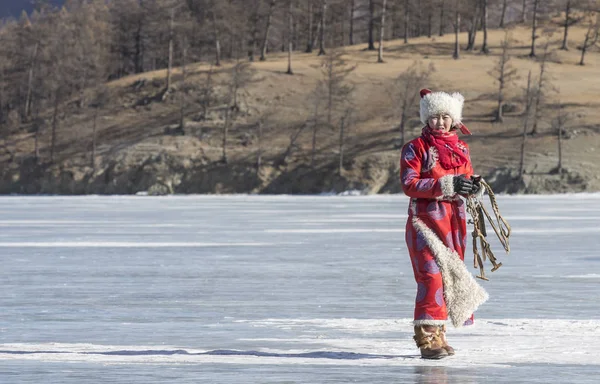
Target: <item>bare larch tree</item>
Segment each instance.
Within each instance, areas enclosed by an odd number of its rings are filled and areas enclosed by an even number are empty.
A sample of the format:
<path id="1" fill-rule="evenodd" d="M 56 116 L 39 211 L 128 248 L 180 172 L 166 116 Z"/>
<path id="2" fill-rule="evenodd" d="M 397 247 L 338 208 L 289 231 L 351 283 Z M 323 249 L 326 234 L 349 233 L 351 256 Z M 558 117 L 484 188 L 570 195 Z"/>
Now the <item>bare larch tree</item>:
<path id="1" fill-rule="evenodd" d="M 488 40 L 488 0 L 481 0 L 482 2 L 482 9 L 483 7 L 482 14 L 482 23 L 484 37 L 483 35 L 483 41 L 481 51 L 482 53 L 487 54 L 489 53 Z"/>
<path id="2" fill-rule="evenodd" d="M 521 141 L 520 156 L 518 172 L 518 176 L 520 180 L 523 180 L 524 171 L 524 167 L 525 149 L 527 136 L 528 132 L 528 128 L 533 102 L 534 97 L 532 87 L 532 76 L 531 71 L 529 71 L 527 83 L 527 87 L 525 93 L 525 101 L 524 99 L 525 108 L 523 116 L 523 128 Z"/>
<path id="3" fill-rule="evenodd" d="M 508 34 L 505 34 L 505 38 L 501 43 L 502 52 L 494 69 L 489 73 L 498 83 L 498 94 L 497 98 L 498 102 L 497 109 L 495 115 L 495 119 L 498 123 L 503 121 L 503 109 L 505 98 L 505 88 L 516 79 L 517 70 L 510 63 L 511 58 L 510 53 L 510 39 Z"/>
<path id="4" fill-rule="evenodd" d="M 460 24 L 461 20 L 459 7 L 460 3 L 460 0 L 456 0 L 455 16 L 454 21 L 454 26 L 455 38 L 454 49 L 453 58 L 457 61 L 460 57 L 460 49 L 459 40 Z"/>
<path id="5" fill-rule="evenodd" d="M 555 128 L 557 133 L 557 166 L 554 172 L 558 174 L 562 174 L 563 170 L 563 137 L 565 128 L 568 121 L 570 117 L 565 111 L 565 107 L 563 103 L 559 100 L 556 112 L 556 116 L 553 122 L 553 128 Z"/>
<path id="6" fill-rule="evenodd" d="M 288 31 L 287 35 L 288 45 L 288 66 L 286 74 L 293 75 L 292 62 L 292 54 L 294 46 L 293 41 L 294 35 L 293 31 L 294 31 L 293 25 L 294 11 L 294 0 L 288 0 L 288 10 L 287 14 L 288 22 Z"/>
<path id="7" fill-rule="evenodd" d="M 380 21 L 380 34 L 379 38 L 378 59 L 378 63 L 384 63 L 383 56 L 383 44 L 385 32 L 385 26 L 386 4 L 386 0 L 382 0 L 382 5 Z"/>
<path id="8" fill-rule="evenodd" d="M 590 12 L 589 17 L 589 25 L 587 31 L 585 35 L 584 41 L 581 47 L 581 56 L 579 64 L 581 66 L 585 65 L 584 61 L 587 50 L 597 44 L 600 34 L 600 19 L 597 15 L 597 12 Z"/>
<path id="9" fill-rule="evenodd" d="M 539 0 L 534 0 L 533 6 L 532 23 L 531 48 L 529 56 L 532 57 L 536 57 L 535 44 L 537 36 L 537 28 L 538 14 L 538 10 Z"/>
<path id="10" fill-rule="evenodd" d="M 500 17 L 499 28 L 503 28 L 505 27 L 505 23 L 506 13 L 508 5 L 508 0 L 503 0 L 502 5 L 501 15 Z"/>
<path id="11" fill-rule="evenodd" d="M 374 40 L 375 18 L 375 0 L 368 0 L 369 5 L 368 34 L 368 50 L 375 50 Z"/>
<path id="12" fill-rule="evenodd" d="M 535 87 L 534 98 L 535 107 L 534 105 L 533 126 L 530 134 L 534 135 L 538 134 L 538 126 L 543 114 L 543 107 L 548 97 L 548 93 L 553 89 L 548 72 L 549 46 L 549 42 L 545 43 L 544 51 L 540 65 L 540 73 L 538 79 L 538 85 Z"/>
<path id="13" fill-rule="evenodd" d="M 319 50 L 318 55 L 320 56 L 326 54 L 325 47 L 325 42 L 326 18 L 327 12 L 328 0 L 321 0 L 321 11 L 320 20 L 319 27 L 320 25 L 319 38 Z"/>
<path id="14" fill-rule="evenodd" d="M 244 97 L 247 93 L 246 88 L 252 82 L 255 71 L 250 65 L 249 63 L 239 61 L 231 67 L 230 73 L 230 77 L 227 84 L 228 89 L 227 102 L 225 108 L 225 120 L 223 129 L 222 144 L 222 155 L 221 162 L 227 164 L 228 160 L 227 151 L 229 130 L 232 124 L 240 110 L 240 98 Z"/>
<path id="15" fill-rule="evenodd" d="M 267 50 L 268 46 L 269 34 L 271 27 L 272 23 L 272 19 L 275 8 L 276 0 L 270 0 L 269 5 L 269 9 L 267 14 L 266 25 L 262 41 L 260 61 L 265 61 L 266 59 Z"/>

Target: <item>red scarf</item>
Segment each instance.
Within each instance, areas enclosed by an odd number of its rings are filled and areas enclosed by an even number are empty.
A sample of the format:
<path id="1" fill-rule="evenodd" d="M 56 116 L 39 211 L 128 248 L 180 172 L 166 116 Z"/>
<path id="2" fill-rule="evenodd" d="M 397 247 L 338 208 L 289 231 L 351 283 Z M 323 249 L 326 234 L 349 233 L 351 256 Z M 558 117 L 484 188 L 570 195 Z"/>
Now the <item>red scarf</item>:
<path id="1" fill-rule="evenodd" d="M 436 148 L 439 156 L 439 162 L 444 169 L 449 169 L 456 168 L 468 162 L 469 160 L 467 154 L 464 153 L 462 148 L 458 146 L 459 142 L 458 135 L 454 132 L 443 132 L 431 129 L 428 125 L 422 129 L 422 137 L 429 145 Z"/>

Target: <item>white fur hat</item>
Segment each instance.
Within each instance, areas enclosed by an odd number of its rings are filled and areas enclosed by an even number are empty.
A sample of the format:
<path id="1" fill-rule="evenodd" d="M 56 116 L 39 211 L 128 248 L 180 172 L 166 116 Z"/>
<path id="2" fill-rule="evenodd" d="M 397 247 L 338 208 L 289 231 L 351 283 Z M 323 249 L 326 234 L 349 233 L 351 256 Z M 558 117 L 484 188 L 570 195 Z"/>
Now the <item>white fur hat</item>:
<path id="1" fill-rule="evenodd" d="M 460 125 L 462 122 L 462 111 L 464 103 L 464 98 L 460 93 L 456 92 L 449 94 L 445 92 L 433 92 L 428 89 L 422 89 L 420 92 L 421 97 L 420 104 L 420 119 L 423 124 L 427 124 L 427 121 L 430 116 L 446 113 L 452 118 L 454 125 Z"/>

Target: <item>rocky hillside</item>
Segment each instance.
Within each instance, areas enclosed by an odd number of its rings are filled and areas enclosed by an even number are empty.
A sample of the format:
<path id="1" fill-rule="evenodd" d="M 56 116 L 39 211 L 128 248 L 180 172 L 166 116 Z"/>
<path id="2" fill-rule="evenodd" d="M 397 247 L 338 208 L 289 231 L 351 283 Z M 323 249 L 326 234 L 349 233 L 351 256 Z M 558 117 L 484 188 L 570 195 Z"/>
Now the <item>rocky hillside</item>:
<path id="1" fill-rule="evenodd" d="M 348 66 L 357 66 L 346 79 L 354 88 L 351 113 L 334 113 L 331 126 L 327 124 L 326 100 L 316 103 L 315 86 L 322 77 L 322 57 L 301 53 L 293 57 L 294 75 L 286 75 L 287 57 L 274 55 L 269 61 L 253 63 L 242 71 L 252 76 L 240 89 L 235 111 L 228 108 L 227 96 L 231 90 L 233 62 L 215 69 L 203 64 L 188 66 L 185 83 L 179 69 L 173 89 L 165 93 L 165 71 L 158 71 L 121 79 L 107 84 L 106 101 L 102 108 L 81 107 L 74 102 L 64 105 L 51 162 L 51 128 L 45 120 L 21 125 L 0 141 L 0 193 L 88 194 L 253 193 L 324 193 L 354 190 L 363 193 L 398 193 L 399 111 L 394 80 L 412 66 L 434 64 L 435 70 L 427 85 L 435 90 L 459 90 L 466 98 L 464 120 L 474 134 L 464 139 L 470 144 L 475 170 L 484 175 L 500 193 L 548 193 L 600 191 L 600 104 L 596 97 L 600 84 L 600 58 L 597 52 L 588 53 L 586 66 L 577 66 L 580 51 L 573 48 L 569 51 L 552 50 L 547 67 L 551 89 L 540 110 L 538 134 L 526 136 L 525 177 L 517 178 L 523 123 L 523 94 L 529 70 L 537 77 L 541 62 L 527 57 L 528 30 L 518 28 L 511 32 L 515 42 L 510 52 L 519 76 L 508 88 L 504 123 L 495 123 L 493 115 L 498 85 L 489 73 L 498 61 L 504 31 L 493 31 L 490 37 L 492 53 L 463 52 L 460 60 L 451 60 L 453 36 L 415 39 L 408 44 L 392 41 L 386 47 L 384 64 L 376 64 L 376 54 L 360 45 L 344 49 L 344 58 Z M 555 119 L 559 104 L 565 119 L 562 148 L 562 172 L 557 172 L 558 150 Z M 406 139 L 416 138 L 421 128 L 415 104 L 407 126 Z M 340 170 L 340 133 L 341 117 L 345 115 L 342 166 Z M 570 36 L 573 41 L 583 40 L 584 30 L 573 28 Z M 317 112 L 316 153 L 312 154 L 315 107 Z M 225 163 L 223 153 L 223 135 L 225 125 L 228 129 Z M 206 89 L 211 89 L 211 104 L 206 104 Z"/>

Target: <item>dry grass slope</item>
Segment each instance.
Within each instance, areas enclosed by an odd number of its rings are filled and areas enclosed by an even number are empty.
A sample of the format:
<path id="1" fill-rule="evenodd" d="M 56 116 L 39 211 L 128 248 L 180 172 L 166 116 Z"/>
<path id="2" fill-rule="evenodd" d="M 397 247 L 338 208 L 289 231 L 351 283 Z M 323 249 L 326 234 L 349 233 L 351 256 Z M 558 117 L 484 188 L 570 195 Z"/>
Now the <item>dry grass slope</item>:
<path id="1" fill-rule="evenodd" d="M 397 130 L 399 113 L 387 90 L 392 81 L 417 61 L 435 64 L 430 89 L 460 91 L 466 98 L 464 121 L 474 134 L 464 139 L 470 144 L 476 170 L 483 174 L 502 166 L 517 168 L 522 128 L 522 99 L 528 71 L 539 72 L 539 61 L 529 58 L 530 30 L 522 27 L 513 28 L 512 64 L 519 72 L 519 78 L 507 91 L 506 101 L 517 106 L 517 111 L 506 114 L 504 123 L 493 123 L 497 85 L 488 73 L 497 63 L 504 31 L 492 30 L 489 34 L 490 55 L 462 51 L 460 60 L 451 59 L 455 36 L 411 39 L 408 45 L 398 41 L 385 42 L 384 64 L 377 64 L 376 52 L 366 50 L 364 44 L 345 48 L 345 59 L 358 67 L 349 77 L 355 88 L 355 110 L 353 123 L 349 129 L 347 142 L 348 158 L 356 160 L 375 155 L 392 163 L 397 161 L 399 149 L 394 145 L 399 137 Z M 216 111 L 210 119 L 198 120 L 199 106 L 190 105 L 186 113 L 187 129 L 186 136 L 165 135 L 165 129 L 175 127 L 180 118 L 176 90 L 171 100 L 160 102 L 152 99 L 164 87 L 165 71 L 156 71 L 128 77 L 110 83 L 111 101 L 99 120 L 98 149 L 100 164 L 125 155 L 141 159 L 153 153 L 168 152 L 209 163 L 219 160 L 223 120 Z M 539 135 L 527 139 L 526 168 L 529 173 L 546 173 L 557 165 L 557 140 L 551 125 L 559 101 L 565 105 L 565 112 L 571 116 L 566 126 L 570 134 L 563 147 L 563 165 L 586 176 L 591 190 L 600 190 L 600 101 L 597 96 L 600 89 L 600 55 L 596 52 L 588 52 L 585 66 L 577 65 L 581 52 L 575 47 L 583 41 L 585 29 L 581 27 L 570 30 L 570 51 L 552 51 L 548 70 L 553 87 L 561 92 L 552 92 L 543 111 Z M 257 119 L 265 115 L 265 158 L 272 163 L 286 150 L 292 132 L 309 119 L 312 111 L 310 94 L 321 77 L 321 58 L 313 54 L 295 54 L 293 58 L 294 76 L 286 75 L 287 54 L 277 53 L 269 55 L 268 61 L 252 63 L 256 81 L 248 87 L 245 108 L 247 112 L 232 126 L 229 152 L 230 162 L 252 163 L 257 151 L 255 136 Z M 59 164 L 81 165 L 88 162 L 92 128 L 92 111 L 68 107 L 68 118 L 62 122 L 58 134 Z M 33 134 L 22 130 L 4 141 L 6 150 L 1 159 L 6 165 L 13 152 L 17 159 L 31 156 L 34 147 Z M 336 164 L 338 130 L 322 129 L 319 134 L 319 151 L 317 159 L 320 165 Z M 309 162 L 311 138 L 308 128 L 302 135 L 294 157 L 296 164 Z M 204 83 L 209 66 L 202 64 L 188 66 L 189 82 Z M 418 116 L 413 116 L 407 139 L 415 137 L 421 132 Z M 48 157 L 49 129 L 45 129 L 41 139 L 42 157 Z M 226 81 L 229 62 L 215 73 L 215 82 Z M 558 48 L 560 35 L 550 36 L 551 48 Z M 538 50 L 540 56 L 546 37 L 541 37 Z M 468 36 L 461 33 L 460 38 L 463 47 Z"/>

